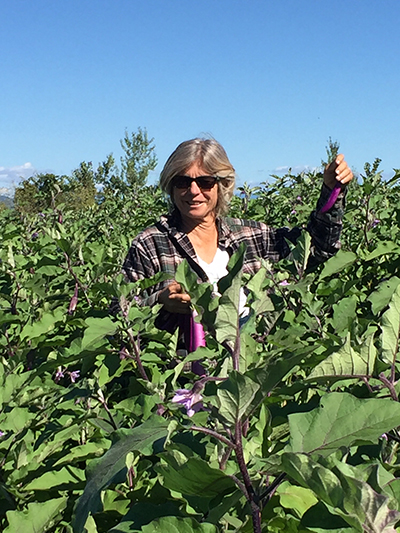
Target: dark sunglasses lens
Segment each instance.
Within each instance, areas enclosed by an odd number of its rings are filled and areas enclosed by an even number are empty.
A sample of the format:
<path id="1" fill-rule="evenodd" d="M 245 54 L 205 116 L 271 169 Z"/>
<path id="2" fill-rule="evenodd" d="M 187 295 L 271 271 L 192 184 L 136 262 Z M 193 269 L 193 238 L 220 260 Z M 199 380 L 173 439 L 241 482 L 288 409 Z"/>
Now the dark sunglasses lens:
<path id="1" fill-rule="evenodd" d="M 192 181 L 195 181 L 200 189 L 204 190 L 208 190 L 212 189 L 215 184 L 217 180 L 214 176 L 201 176 L 197 178 L 192 178 L 188 176 L 176 176 L 173 181 L 173 186 L 179 189 L 188 189 L 191 185 Z"/>
<path id="2" fill-rule="evenodd" d="M 208 190 L 212 189 L 216 182 L 216 178 L 209 176 L 211 177 L 200 177 L 195 180 L 199 187 L 204 190 Z"/>
<path id="3" fill-rule="evenodd" d="M 190 178 L 186 176 L 176 176 L 173 180 L 173 186 L 179 189 L 188 189 L 190 186 L 192 181 L 191 178 Z"/>

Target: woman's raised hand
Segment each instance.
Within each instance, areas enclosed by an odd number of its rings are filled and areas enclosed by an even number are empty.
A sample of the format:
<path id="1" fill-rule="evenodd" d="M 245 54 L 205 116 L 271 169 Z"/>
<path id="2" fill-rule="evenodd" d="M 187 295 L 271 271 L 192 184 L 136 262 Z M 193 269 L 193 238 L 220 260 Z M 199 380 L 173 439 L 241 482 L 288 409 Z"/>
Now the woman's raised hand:
<path id="1" fill-rule="evenodd" d="M 328 187 L 332 189 L 339 184 L 343 186 L 348 184 L 353 178 L 353 174 L 347 163 L 344 158 L 344 154 L 339 154 L 332 163 L 326 166 L 324 173 L 324 182 Z"/>
<path id="2" fill-rule="evenodd" d="M 190 296 L 186 293 L 184 291 L 181 285 L 174 280 L 173 282 L 160 292 L 158 298 L 159 303 L 163 304 L 165 310 L 171 313 L 187 314 L 191 314 L 191 309 L 190 305 L 191 301 Z"/>

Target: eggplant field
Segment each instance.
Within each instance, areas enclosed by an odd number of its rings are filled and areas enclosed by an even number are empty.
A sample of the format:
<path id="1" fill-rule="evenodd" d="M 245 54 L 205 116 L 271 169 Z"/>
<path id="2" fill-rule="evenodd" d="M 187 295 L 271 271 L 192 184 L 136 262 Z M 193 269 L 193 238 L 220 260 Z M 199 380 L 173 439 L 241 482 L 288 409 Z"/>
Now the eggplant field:
<path id="1" fill-rule="evenodd" d="M 128 284 L 120 270 L 132 239 L 169 209 L 158 187 L 146 184 L 146 175 L 156 165 L 151 149 L 139 161 L 127 157 L 122 170 L 131 180 L 121 180 L 111 156 L 95 171 L 91 163 L 82 163 L 70 178 L 43 174 L 26 181 L 16 192 L 14 209 L 0 209 L 0 530 L 6 533 L 129 533 L 133 532 L 198 533 L 309 533 L 400 533 L 400 171 L 394 170 L 390 179 L 384 179 L 376 159 L 348 187 L 340 251 L 325 263 L 309 269 L 310 237 L 304 229 L 289 258 L 278 263 L 265 262 L 253 278 L 242 274 L 243 248 L 230 259 L 229 274 L 219 282 L 220 296 L 211 298 L 212 285 L 200 282 L 185 261 L 180 264 L 175 278 L 188 292 L 206 333 L 205 345 L 189 353 L 177 349 L 177 334 L 156 329 L 155 321 L 162 305 L 147 307 L 137 304 L 140 292 L 159 281 L 160 276 Z M 239 186 L 231 204 L 230 216 L 263 221 L 272 226 L 304 227 L 319 196 L 323 176 L 320 171 L 274 177 L 257 187 Z M 239 329 L 239 289 L 246 286 L 249 320 Z M 124 140 L 127 154 L 135 148 L 127 134 Z M 194 361 L 202 363 L 202 376 L 192 371 Z"/>

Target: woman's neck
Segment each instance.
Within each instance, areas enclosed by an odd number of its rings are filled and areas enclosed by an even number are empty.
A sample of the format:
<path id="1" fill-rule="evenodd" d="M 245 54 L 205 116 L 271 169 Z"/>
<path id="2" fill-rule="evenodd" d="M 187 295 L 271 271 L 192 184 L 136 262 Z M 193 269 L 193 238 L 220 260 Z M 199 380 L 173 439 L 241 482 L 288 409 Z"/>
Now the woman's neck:
<path id="1" fill-rule="evenodd" d="M 205 236 L 208 235 L 214 235 L 217 233 L 216 218 L 214 215 L 210 216 L 201 219 L 189 218 L 181 217 L 180 229 L 187 234 L 197 234 Z"/>
<path id="2" fill-rule="evenodd" d="M 182 220 L 181 224 L 181 228 L 188 236 L 198 256 L 205 261 L 209 263 L 212 262 L 218 247 L 218 232 L 216 224 L 215 217 L 210 217 L 197 222 L 193 219 Z"/>

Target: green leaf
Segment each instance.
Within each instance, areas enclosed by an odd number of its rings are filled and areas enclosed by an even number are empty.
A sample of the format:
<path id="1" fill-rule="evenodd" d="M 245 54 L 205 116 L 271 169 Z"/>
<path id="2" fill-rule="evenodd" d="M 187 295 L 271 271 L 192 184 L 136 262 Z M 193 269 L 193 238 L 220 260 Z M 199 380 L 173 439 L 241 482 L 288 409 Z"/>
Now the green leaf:
<path id="1" fill-rule="evenodd" d="M 304 454 L 286 453 L 282 454 L 282 464 L 285 471 L 289 476 L 302 486 L 311 489 L 317 497 L 333 508 L 342 506 L 343 496 L 343 492 L 340 481 L 335 473 L 329 468 L 321 464 Z"/>
<path id="2" fill-rule="evenodd" d="M 0 426 L 3 431 L 8 430 L 18 433 L 20 431 L 29 424 L 31 420 L 35 419 L 35 413 L 31 412 L 26 408 L 15 407 L 15 408 L 8 412 L 4 413 L 0 415 Z"/>
<path id="3" fill-rule="evenodd" d="M 231 286 L 235 278 L 240 278 L 241 274 L 246 251 L 246 245 L 243 243 L 241 243 L 236 251 L 230 258 L 227 266 L 228 274 L 219 280 L 218 285 L 219 291 L 222 293 L 226 292 Z"/>
<path id="4" fill-rule="evenodd" d="M 306 380 L 313 381 L 323 378 L 328 379 L 335 377 L 347 378 L 352 378 L 356 376 L 371 376 L 374 370 L 377 352 L 374 343 L 374 335 L 370 335 L 364 342 L 362 346 L 358 347 L 359 352 L 352 348 L 350 336 L 348 335 L 345 343 L 338 351 L 331 354 L 326 359 L 316 366 Z"/>
<path id="5" fill-rule="evenodd" d="M 380 283 L 377 288 L 374 292 L 370 294 L 367 300 L 371 302 L 372 306 L 372 310 L 374 314 L 378 314 L 382 309 L 388 305 L 392 297 L 394 292 L 400 283 L 400 280 L 396 275 L 388 280 L 386 280 Z"/>
<path id="6" fill-rule="evenodd" d="M 254 381 L 246 375 L 243 375 L 235 371 L 232 371 L 229 376 L 228 380 L 224 381 L 218 388 L 217 395 L 219 402 L 219 413 L 226 421 L 235 426 L 236 421 L 240 420 L 243 416 L 253 400 L 257 391 L 259 390 L 260 386 Z"/>
<path id="7" fill-rule="evenodd" d="M 271 357 L 264 366 L 263 368 L 252 369 L 245 374 L 261 386 L 256 395 L 257 402 L 254 402 L 254 408 L 261 403 L 268 394 L 287 376 L 296 368 L 298 364 L 310 354 L 314 352 L 315 348 L 312 346 L 307 346 L 284 356 L 277 356 Z"/>
<path id="8" fill-rule="evenodd" d="M 94 519 L 92 516 L 89 516 L 85 524 L 85 528 L 87 531 L 87 533 L 98 533 L 98 532 L 95 520 Z"/>
<path id="9" fill-rule="evenodd" d="M 79 499 L 75 508 L 73 522 L 73 529 L 74 533 L 82 533 L 85 522 L 90 512 L 97 512 L 101 508 L 100 497 L 101 491 L 109 485 L 114 477 L 116 477 L 120 472 L 125 470 L 125 458 L 127 453 L 135 450 L 140 451 L 145 454 L 151 454 L 151 447 L 155 441 L 163 438 L 167 435 L 169 422 L 160 417 L 153 417 L 141 425 L 129 430 L 119 430 L 114 433 L 117 440 L 102 458 L 92 463 L 88 471 L 86 486 L 82 495 Z"/>
<path id="10" fill-rule="evenodd" d="M 358 301 L 357 296 L 353 295 L 346 298 L 341 299 L 338 303 L 333 305 L 333 314 L 332 325 L 336 333 L 348 330 L 354 321 L 356 317 L 356 309 Z"/>
<path id="11" fill-rule="evenodd" d="M 389 241 L 385 241 L 383 242 L 379 242 L 378 244 L 372 252 L 366 253 L 363 259 L 366 261 L 370 261 L 374 259 L 383 255 L 394 253 L 400 253 L 400 247 L 396 243 Z"/>
<path id="12" fill-rule="evenodd" d="M 76 463 L 78 460 L 82 460 L 102 455 L 106 449 L 110 448 L 110 442 L 106 439 L 103 439 L 94 441 L 85 443 L 85 444 L 73 447 L 66 455 L 64 454 L 54 465 L 54 467 L 60 466 L 66 464 Z"/>
<path id="13" fill-rule="evenodd" d="M 217 528 L 212 524 L 204 523 L 200 523 L 195 520 L 190 518 L 168 517 L 161 517 L 142 527 L 142 533 L 194 533 L 217 533 Z"/>
<path id="14" fill-rule="evenodd" d="M 400 332 L 400 283 L 396 289 L 389 303 L 389 309 L 382 315 L 382 359 L 389 364 L 396 362 Z"/>
<path id="15" fill-rule="evenodd" d="M 346 496 L 344 502 L 345 512 L 341 516 L 350 523 L 346 515 L 355 515 L 362 526 L 362 532 L 366 531 L 376 533 L 395 533 L 394 526 L 400 518 L 400 513 L 388 507 L 388 498 L 382 494 L 377 493 L 368 483 L 346 476 L 342 476 L 342 484 Z"/>
<path id="16" fill-rule="evenodd" d="M 211 468 L 207 462 L 197 457 L 193 457 L 184 462 L 172 461 L 167 465 L 157 465 L 156 470 L 163 478 L 162 485 L 169 489 L 180 493 L 184 495 L 191 495 L 196 496 L 200 495 L 205 498 L 213 498 L 226 491 L 231 492 L 237 488 L 232 479 L 219 469 Z M 168 459 L 167 455 L 164 459 Z"/>
<path id="17" fill-rule="evenodd" d="M 43 334 L 48 333 L 55 328 L 57 322 L 63 321 L 65 314 L 62 309 L 56 309 L 55 311 L 45 312 L 39 320 L 31 325 L 27 324 L 21 331 L 21 339 L 29 338 L 29 340 L 40 336 Z"/>
<path id="18" fill-rule="evenodd" d="M 28 491 L 33 490 L 49 490 L 55 487 L 63 486 L 63 491 L 67 488 L 71 490 L 77 490 L 74 486 L 85 480 L 84 472 L 79 468 L 68 466 L 70 467 L 64 467 L 59 470 L 53 470 L 46 472 L 38 478 L 34 479 L 24 486 L 24 490 Z"/>
<path id="19" fill-rule="evenodd" d="M 307 532 L 309 531 L 315 533 L 354 533 L 354 529 L 351 527 L 339 516 L 329 512 L 328 507 L 320 500 L 316 505 L 310 508 L 304 515 L 301 520 L 301 525 L 305 527 Z"/>
<path id="20" fill-rule="evenodd" d="M 321 398 L 320 407 L 305 413 L 297 413 L 289 415 L 290 443 L 291 451 L 304 453 L 317 452 L 322 455 L 328 455 L 341 446 L 348 447 L 358 441 L 375 443 L 382 434 L 398 426 L 400 418 L 400 404 L 389 399 L 359 399 L 347 393 L 329 393 Z"/>
<path id="21" fill-rule="evenodd" d="M 347 267 L 351 265 L 356 261 L 357 257 L 355 253 L 347 251 L 339 250 L 337 254 L 326 262 L 320 275 L 319 279 L 323 279 L 330 276 L 334 274 L 340 273 Z"/>
<path id="22" fill-rule="evenodd" d="M 22 511 L 8 511 L 6 514 L 9 524 L 4 531 L 4 533 L 43 533 L 50 525 L 54 521 L 58 514 L 64 510 L 67 504 L 67 497 L 61 497 L 63 498 L 54 499 L 44 502 L 36 503 L 36 502 L 28 504 L 27 509 Z"/>
<path id="23" fill-rule="evenodd" d="M 149 501 L 141 501 L 132 505 L 119 524 L 110 529 L 108 533 L 130 533 L 133 531 L 141 531 L 142 527 L 159 518 L 164 516 L 175 517 L 181 515 L 179 501 L 175 500 L 173 501 L 166 501 L 162 503 L 152 503 Z M 152 499 L 150 493 L 150 500 Z"/>
<path id="24" fill-rule="evenodd" d="M 297 241 L 296 246 L 291 250 L 291 254 L 296 267 L 297 272 L 300 278 L 302 277 L 306 269 L 310 253 L 311 243 L 311 235 L 306 231 L 302 231 L 301 235 Z"/>
<path id="25" fill-rule="evenodd" d="M 331 512 L 339 515 L 357 531 L 361 533 L 365 531 L 372 533 L 396 533 L 392 527 L 400 517 L 399 511 L 389 509 L 388 505 L 389 499 L 385 496 L 376 492 L 369 484 L 362 480 L 353 478 L 334 468 L 326 466 L 303 454 L 284 453 L 282 457 L 282 464 L 288 474 L 303 487 L 311 489 L 317 497 L 328 505 Z"/>
<path id="26" fill-rule="evenodd" d="M 185 258 L 176 268 L 175 279 L 178 283 L 182 285 L 186 291 L 190 293 L 196 290 L 198 283 L 198 277 L 194 271 L 190 267 L 188 262 Z"/>
<path id="27" fill-rule="evenodd" d="M 228 263 L 228 269 L 229 273 L 218 282 L 218 288 L 221 294 L 217 311 L 217 315 L 215 323 L 216 337 L 219 343 L 230 342 L 233 346 L 239 333 L 238 329 L 239 319 L 239 302 L 241 286 L 241 278 L 244 256 L 246 249 L 242 243 L 237 252 L 233 254 Z"/>
<path id="28" fill-rule="evenodd" d="M 259 271 L 255 275 L 250 278 L 246 284 L 246 288 L 251 292 L 253 296 L 251 306 L 254 310 L 256 314 L 261 313 L 267 311 L 274 311 L 274 306 L 266 291 L 262 289 L 265 281 L 267 271 L 265 267 L 261 267 Z"/>
<path id="29" fill-rule="evenodd" d="M 288 482 L 285 482 L 280 485 L 276 491 L 280 498 L 280 502 L 282 506 L 288 509 L 293 509 L 300 518 L 302 517 L 307 510 L 318 502 L 318 501 L 313 492 L 309 489 L 292 485 Z"/>
<path id="30" fill-rule="evenodd" d="M 118 326 L 109 317 L 99 318 L 90 317 L 85 320 L 85 322 L 88 326 L 85 330 L 84 335 L 82 341 L 81 349 L 83 350 L 105 336 L 114 334 Z"/>
<path id="31" fill-rule="evenodd" d="M 18 394 L 22 389 L 31 376 L 30 372 L 25 372 L 21 374 L 13 373 L 7 375 L 3 365 L 0 364 L 0 407 L 3 403 L 5 404 L 9 404 L 12 397 Z"/>

